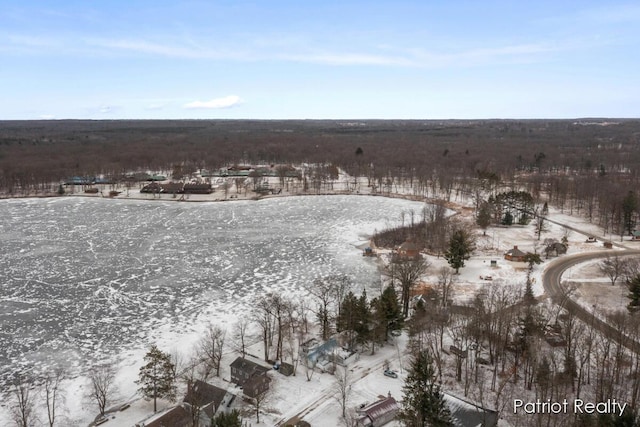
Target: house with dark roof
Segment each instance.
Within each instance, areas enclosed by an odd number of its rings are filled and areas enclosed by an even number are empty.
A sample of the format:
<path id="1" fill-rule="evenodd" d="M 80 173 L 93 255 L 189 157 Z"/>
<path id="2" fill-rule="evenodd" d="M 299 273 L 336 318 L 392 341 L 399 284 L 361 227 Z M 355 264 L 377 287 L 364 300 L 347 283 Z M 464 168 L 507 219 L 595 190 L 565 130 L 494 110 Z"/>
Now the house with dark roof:
<path id="1" fill-rule="evenodd" d="M 526 255 L 526 253 L 518 249 L 518 246 L 514 246 L 514 247 L 506 252 L 505 251 L 504 258 L 507 260 L 517 262 L 524 262 Z"/>
<path id="2" fill-rule="evenodd" d="M 192 427 L 191 411 L 185 406 L 179 405 L 179 406 L 174 407 L 158 416 L 137 425 L 139 425 L 146 427 Z"/>
<path id="3" fill-rule="evenodd" d="M 465 399 L 443 392 L 443 398 L 451 414 L 452 423 L 456 427 L 496 427 L 498 420 L 498 412 L 488 409 Z"/>
<path id="4" fill-rule="evenodd" d="M 205 183 L 185 183 L 182 191 L 186 194 L 211 194 L 213 191 L 211 184 Z"/>
<path id="5" fill-rule="evenodd" d="M 261 375 L 255 375 L 245 382 L 243 388 L 243 392 L 246 397 L 254 398 L 262 394 L 268 390 L 270 385 L 271 378 L 265 373 Z"/>
<path id="6" fill-rule="evenodd" d="M 180 182 L 170 182 L 172 183 L 160 184 L 161 188 L 161 192 L 165 194 L 180 194 L 184 193 L 184 184 Z"/>
<path id="7" fill-rule="evenodd" d="M 156 194 L 161 193 L 162 189 L 161 185 L 155 182 L 146 185 L 141 188 L 140 193 L 149 193 Z"/>
<path id="8" fill-rule="evenodd" d="M 377 401 L 362 408 L 357 409 L 356 413 L 358 413 L 357 426 L 362 427 L 377 427 L 385 425 L 395 419 L 400 409 L 400 406 L 396 400 L 389 394 L 388 396 Z"/>
<path id="9" fill-rule="evenodd" d="M 217 413 L 219 407 L 225 403 L 225 401 L 230 399 L 226 390 L 202 381 L 198 380 L 191 386 L 189 386 L 183 402 L 187 403 L 192 406 L 200 408 L 201 413 L 210 419 Z"/>
<path id="10" fill-rule="evenodd" d="M 249 360 L 239 357 L 231 363 L 231 382 L 243 387 L 244 394 L 249 397 L 254 397 L 268 390 L 270 381 L 271 380 L 267 374 L 270 369 Z"/>

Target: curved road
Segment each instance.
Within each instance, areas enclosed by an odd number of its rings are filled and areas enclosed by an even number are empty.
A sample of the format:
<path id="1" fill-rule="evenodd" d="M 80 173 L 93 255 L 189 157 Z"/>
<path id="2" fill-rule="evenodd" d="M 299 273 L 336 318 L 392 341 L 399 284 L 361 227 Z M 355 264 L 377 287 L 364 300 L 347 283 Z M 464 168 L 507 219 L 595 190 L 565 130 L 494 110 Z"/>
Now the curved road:
<path id="1" fill-rule="evenodd" d="M 595 316 L 594 314 L 566 296 L 562 289 L 561 280 L 563 273 L 568 269 L 578 264 L 595 259 L 602 258 L 613 254 L 619 256 L 627 256 L 640 255 L 640 250 L 628 250 L 613 252 L 610 250 L 605 250 L 578 254 L 557 259 L 551 263 L 543 274 L 543 284 L 546 294 L 551 297 L 554 303 L 558 304 L 575 313 L 578 318 L 587 324 L 591 325 L 607 336 L 635 352 L 640 354 L 640 343 L 627 337 L 620 339 L 619 334 L 616 329 Z"/>

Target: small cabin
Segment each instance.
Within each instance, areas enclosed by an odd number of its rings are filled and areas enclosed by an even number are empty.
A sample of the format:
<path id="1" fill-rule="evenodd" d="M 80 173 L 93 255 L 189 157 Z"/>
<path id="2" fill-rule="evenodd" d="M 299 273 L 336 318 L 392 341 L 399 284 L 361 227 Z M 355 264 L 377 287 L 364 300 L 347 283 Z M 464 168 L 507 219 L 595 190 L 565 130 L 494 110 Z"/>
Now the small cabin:
<path id="1" fill-rule="evenodd" d="M 518 249 L 518 248 L 519 247 L 514 245 L 514 247 L 506 252 L 505 251 L 504 258 L 507 260 L 515 262 L 523 262 L 525 261 L 526 253 Z"/>
<path id="2" fill-rule="evenodd" d="M 420 258 L 420 249 L 418 245 L 414 242 L 412 238 L 409 238 L 397 248 L 395 255 L 398 257 L 407 259 Z"/>

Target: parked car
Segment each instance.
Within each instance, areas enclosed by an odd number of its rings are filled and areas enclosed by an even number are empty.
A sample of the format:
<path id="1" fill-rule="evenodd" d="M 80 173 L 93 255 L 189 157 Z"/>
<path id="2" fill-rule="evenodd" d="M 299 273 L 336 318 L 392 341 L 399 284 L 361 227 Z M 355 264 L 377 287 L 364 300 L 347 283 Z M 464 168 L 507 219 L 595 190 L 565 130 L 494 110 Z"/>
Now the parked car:
<path id="1" fill-rule="evenodd" d="M 387 369 L 384 371 L 384 375 L 393 378 L 398 378 L 398 376 L 396 372 L 392 370 Z"/>

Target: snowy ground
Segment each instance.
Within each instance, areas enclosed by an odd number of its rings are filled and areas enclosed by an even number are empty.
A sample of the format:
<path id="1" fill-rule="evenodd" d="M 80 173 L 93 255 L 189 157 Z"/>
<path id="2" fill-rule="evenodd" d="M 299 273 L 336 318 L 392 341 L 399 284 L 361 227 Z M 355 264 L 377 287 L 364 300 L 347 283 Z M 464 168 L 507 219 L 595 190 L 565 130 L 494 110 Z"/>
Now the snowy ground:
<path id="1" fill-rule="evenodd" d="M 127 411 L 114 415 L 119 420 L 111 425 L 131 425 L 149 415 L 152 405 L 136 397 L 134 380 L 147 345 L 154 342 L 166 350 L 190 348 L 209 321 L 229 327 L 237 317 L 245 314 L 256 296 L 266 291 L 286 292 L 290 297 L 303 298 L 307 293 L 304 287 L 316 277 L 343 272 L 354 279 L 357 293 L 364 286 L 372 297 L 380 277 L 376 260 L 362 257 L 358 247 L 366 243 L 368 234 L 398 223 L 401 211 L 421 211 L 423 203 L 378 197 L 308 196 L 222 203 L 176 203 L 169 201 L 110 200 L 94 197 L 7 200 L 0 202 L 0 278 L 0 381 L 6 383 L 14 372 L 42 372 L 55 363 L 63 363 L 75 377 L 67 382 L 66 425 L 85 425 L 96 415 L 92 403 L 85 398 L 87 383 L 80 375 L 96 360 L 116 360 L 118 364 L 118 402 L 134 402 Z M 487 281 L 479 278 L 490 275 L 495 283 L 524 283 L 526 264 L 505 261 L 501 255 L 516 244 L 523 251 L 543 250 L 531 226 L 491 227 L 484 236 L 478 231 L 478 250 L 456 278 L 456 297 L 459 302 L 469 301 Z M 275 375 L 274 393 L 261 425 L 272 425 L 302 412 L 313 425 L 332 426 L 338 425 L 339 407 L 331 392 L 334 377 L 317 373 L 309 383 L 301 372 L 294 379 Z M 356 381 L 350 404 L 356 405 L 388 393 L 401 398 L 402 377 L 396 380 L 382 376 L 381 366 L 387 359 L 394 369 L 403 370 L 406 364 L 401 346 L 387 345 L 375 357 L 365 356 L 352 368 Z M 587 306 L 620 306 L 624 290 L 611 292 L 611 286 L 592 263 L 573 268 L 564 278 L 580 285 L 576 295 Z M 569 254 L 601 249 L 601 243 L 585 243 L 587 235 L 601 236 L 601 230 L 588 222 L 551 210 L 550 219 L 586 232 L 570 231 Z M 445 259 L 429 257 L 432 267 L 423 280 L 435 283 L 438 267 L 447 265 Z M 560 238 L 566 233 L 561 225 L 551 224 L 542 237 Z M 543 291 L 540 278 L 546 263 L 534 269 L 534 290 L 539 296 Z M 8 424 L 5 399 L 0 406 L 0 424 Z M 236 356 L 230 352 L 223 363 L 226 367 Z M 222 378 L 230 377 L 225 367 Z M 497 260 L 497 267 L 491 267 L 491 260 Z M 625 241 L 628 247 L 639 245 Z"/>

